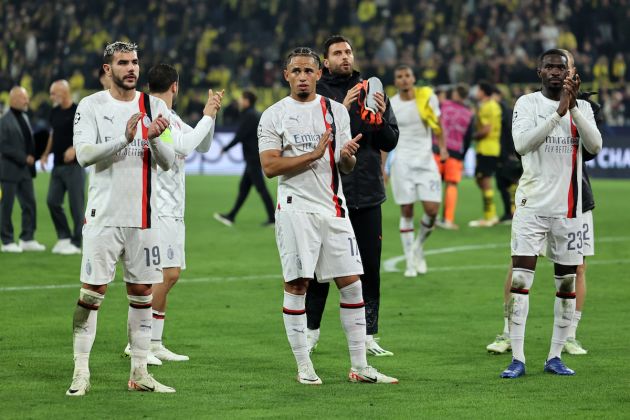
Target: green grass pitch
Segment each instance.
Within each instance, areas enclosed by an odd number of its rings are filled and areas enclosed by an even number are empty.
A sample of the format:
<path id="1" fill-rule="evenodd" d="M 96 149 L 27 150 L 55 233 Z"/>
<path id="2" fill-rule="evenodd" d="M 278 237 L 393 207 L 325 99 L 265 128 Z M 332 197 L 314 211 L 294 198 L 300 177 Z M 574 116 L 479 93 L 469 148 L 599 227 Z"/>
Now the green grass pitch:
<path id="1" fill-rule="evenodd" d="M 189 177 L 187 182 L 187 269 L 170 295 L 164 342 L 175 351 L 190 355 L 191 361 L 149 368 L 158 380 L 177 389 L 176 395 L 131 393 L 126 390 L 130 360 L 120 357 L 126 343 L 127 302 L 119 273 L 99 312 L 98 331 L 91 359 L 92 390 L 86 397 L 73 399 L 64 395 L 73 374 L 71 317 L 78 297 L 80 256 L 54 256 L 50 253 L 0 254 L 0 418 L 402 418 L 626 418 L 630 417 L 629 318 L 630 223 L 628 217 L 629 181 L 593 181 L 597 207 L 595 211 L 596 256 L 589 260 L 587 299 L 577 336 L 589 351 L 587 356 L 564 356 L 568 366 L 578 371 L 576 377 L 557 377 L 542 373 L 552 331 L 554 287 L 550 262 L 540 260 L 532 293 L 526 340 L 527 376 L 516 381 L 499 380 L 499 373 L 509 364 L 510 355 L 492 356 L 484 348 L 502 328 L 502 287 L 509 258 L 509 226 L 499 226 L 489 229 L 470 229 L 466 222 L 481 215 L 481 196 L 471 180 L 462 182 L 457 218 L 461 231 L 437 231 L 427 240 L 429 274 L 415 279 L 404 278 L 401 272 L 383 272 L 380 326 L 381 345 L 395 353 L 394 357 L 368 359 L 377 368 L 400 379 L 400 385 L 348 384 L 349 358 L 338 315 L 338 294 L 332 290 L 322 325 L 322 339 L 312 361 L 325 384 L 316 388 L 297 384 L 295 363 L 286 339 L 282 319 L 282 278 L 273 230 L 259 226 L 265 219 L 261 201 L 253 190 L 233 229 L 227 228 L 212 219 L 212 212 L 229 210 L 237 191 L 238 177 Z M 384 204 L 383 262 L 402 254 L 398 230 L 399 210 L 391 200 Z M 37 239 L 51 248 L 56 239 L 45 201 L 48 179 L 44 173 L 35 180 L 39 206 Z M 19 232 L 18 211 L 13 215 Z"/>

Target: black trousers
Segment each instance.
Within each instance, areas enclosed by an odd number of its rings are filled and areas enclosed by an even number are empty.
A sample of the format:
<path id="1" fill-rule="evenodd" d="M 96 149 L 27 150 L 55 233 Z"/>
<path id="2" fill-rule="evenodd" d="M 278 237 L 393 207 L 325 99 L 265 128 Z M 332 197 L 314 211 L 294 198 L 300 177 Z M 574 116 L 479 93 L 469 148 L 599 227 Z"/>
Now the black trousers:
<path id="1" fill-rule="evenodd" d="M 36 228 L 36 204 L 34 192 L 33 179 L 30 174 L 26 174 L 23 178 L 16 182 L 1 181 L 2 195 L 0 202 L 0 237 L 3 244 L 8 244 L 14 242 L 14 230 L 12 222 L 12 212 L 16 196 L 21 208 L 21 229 L 20 239 L 24 241 L 29 241 L 34 239 L 34 235 Z"/>
<path id="2" fill-rule="evenodd" d="M 382 218 L 381 205 L 368 208 L 349 210 L 349 216 L 354 230 L 362 261 L 364 273 L 361 277 L 366 314 L 366 331 L 369 336 L 378 333 L 378 322 L 380 299 L 380 268 L 382 245 Z M 329 289 L 329 283 L 320 283 L 311 280 L 308 287 L 306 298 L 307 325 L 309 329 L 319 329 Z"/>
<path id="3" fill-rule="evenodd" d="M 250 191 L 252 184 L 256 189 L 262 198 L 267 214 L 267 220 L 271 222 L 275 220 L 274 211 L 274 206 L 273 201 L 268 191 L 264 180 L 260 163 L 247 163 L 240 182 L 238 195 L 235 203 L 232 209 L 228 214 L 229 217 L 234 220 L 238 212 L 244 203 Z"/>
<path id="4" fill-rule="evenodd" d="M 512 210 L 514 205 L 514 192 L 519 179 L 522 174 L 522 167 L 518 161 L 515 162 L 508 160 L 499 163 L 495 176 L 497 188 L 500 194 L 504 209 L 504 213 L 503 217 L 511 217 L 513 214 Z"/>
<path id="5" fill-rule="evenodd" d="M 85 170 L 77 163 L 69 165 L 63 165 L 55 166 L 52 171 L 48 193 L 47 200 L 48 207 L 54 224 L 58 239 L 70 239 L 75 246 L 81 247 L 84 215 L 85 175 Z M 70 211 L 73 220 L 74 228 L 71 232 L 63 207 L 65 192 L 68 192 Z"/>

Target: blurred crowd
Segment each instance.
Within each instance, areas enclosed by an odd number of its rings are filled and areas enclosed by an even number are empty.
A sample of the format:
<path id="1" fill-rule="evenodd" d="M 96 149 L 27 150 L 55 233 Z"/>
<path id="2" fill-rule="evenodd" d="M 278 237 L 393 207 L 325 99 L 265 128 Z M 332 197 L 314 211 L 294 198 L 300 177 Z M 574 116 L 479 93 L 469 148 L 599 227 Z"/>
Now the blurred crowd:
<path id="1" fill-rule="evenodd" d="M 556 47 L 572 51 L 586 89 L 599 92 L 597 100 L 603 104 L 608 125 L 630 125 L 630 71 L 627 65 L 630 55 L 630 0 L 496 0 L 325 0 L 317 1 L 295 0 L 150 0 L 143 2 L 112 0 L 70 1 L 10 0 L 0 2 L 0 89 L 0 104 L 5 102 L 6 93 L 15 83 L 24 86 L 32 95 L 32 110 L 43 117 L 49 112 L 48 89 L 52 81 L 66 77 L 77 96 L 99 89 L 98 72 L 104 45 L 114 40 L 131 40 L 139 44 L 143 71 L 160 61 L 175 64 L 181 76 L 182 91 L 177 108 L 185 116 L 196 118 L 203 107 L 207 88 L 224 88 L 229 97 L 237 99 L 244 88 L 255 88 L 259 95 L 258 107 L 263 108 L 287 93 L 281 70 L 285 53 L 294 46 L 303 45 L 319 48 L 325 38 L 334 33 L 341 33 L 352 40 L 358 67 L 364 75 L 378 75 L 386 85 L 393 85 L 393 70 L 398 63 L 412 65 L 421 83 L 435 86 L 484 81 L 502 85 L 510 98 L 515 98 L 538 83 L 535 70 L 537 57 L 545 49 Z M 223 113 L 224 124 L 232 124 L 236 113 L 233 105 Z"/>

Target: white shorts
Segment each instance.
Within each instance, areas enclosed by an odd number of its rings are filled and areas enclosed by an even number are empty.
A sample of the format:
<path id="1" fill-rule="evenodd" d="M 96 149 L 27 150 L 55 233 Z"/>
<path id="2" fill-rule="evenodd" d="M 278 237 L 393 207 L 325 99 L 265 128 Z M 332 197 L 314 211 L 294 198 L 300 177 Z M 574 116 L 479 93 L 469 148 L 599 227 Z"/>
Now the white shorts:
<path id="1" fill-rule="evenodd" d="M 517 208 L 512 223 L 511 256 L 542 256 L 546 246 L 546 256 L 555 263 L 569 266 L 582 265 L 583 259 L 582 218 L 573 219 L 545 217 L 524 213 Z"/>
<path id="2" fill-rule="evenodd" d="M 93 285 L 104 285 L 113 281 L 118 260 L 122 259 L 124 271 L 123 277 L 125 282 L 139 284 L 150 284 L 161 283 L 163 280 L 159 229 L 155 228 L 147 229 L 96 226 L 88 224 L 83 226 L 83 246 L 81 270 L 81 282 Z"/>
<path id="3" fill-rule="evenodd" d="M 177 267 L 183 270 L 186 268 L 185 255 L 185 226 L 183 218 L 165 217 L 160 216 L 160 237 L 162 256 L 162 268 L 169 268 Z"/>
<path id="4" fill-rule="evenodd" d="M 594 228 L 592 211 L 590 210 L 582 214 L 582 231 L 581 235 L 583 256 L 595 256 L 594 247 Z M 549 253 L 548 249 L 548 245 L 544 245 L 541 251 L 541 256 L 545 256 Z"/>
<path id="5" fill-rule="evenodd" d="M 391 179 L 394 201 L 399 205 L 411 204 L 420 201 L 435 202 L 440 203 L 442 198 L 442 183 L 440 174 L 436 168 L 421 168 L 415 167 L 410 163 L 399 158 L 394 160 L 391 169 Z"/>
<path id="6" fill-rule="evenodd" d="M 312 279 L 315 273 L 319 282 L 329 282 L 338 277 L 363 274 L 363 267 L 354 232 L 349 219 L 326 216 L 320 214 L 284 211 L 277 211 L 276 216 L 276 240 L 280 256 L 285 283 L 300 278 Z"/>

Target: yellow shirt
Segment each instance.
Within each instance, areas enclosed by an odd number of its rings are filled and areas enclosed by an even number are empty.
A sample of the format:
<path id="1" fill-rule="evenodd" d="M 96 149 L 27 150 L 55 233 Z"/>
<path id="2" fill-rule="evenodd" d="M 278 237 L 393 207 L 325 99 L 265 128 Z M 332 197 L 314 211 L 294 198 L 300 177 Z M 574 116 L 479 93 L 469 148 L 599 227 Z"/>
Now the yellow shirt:
<path id="1" fill-rule="evenodd" d="M 477 128 L 479 129 L 487 125 L 491 125 L 490 132 L 483 138 L 477 140 L 476 148 L 476 152 L 481 155 L 499 157 L 500 153 L 501 118 L 501 109 L 498 103 L 495 100 L 491 99 L 482 104 L 479 108 L 477 116 Z"/>

